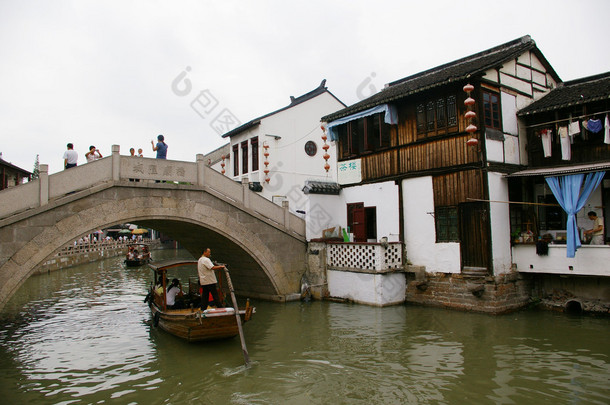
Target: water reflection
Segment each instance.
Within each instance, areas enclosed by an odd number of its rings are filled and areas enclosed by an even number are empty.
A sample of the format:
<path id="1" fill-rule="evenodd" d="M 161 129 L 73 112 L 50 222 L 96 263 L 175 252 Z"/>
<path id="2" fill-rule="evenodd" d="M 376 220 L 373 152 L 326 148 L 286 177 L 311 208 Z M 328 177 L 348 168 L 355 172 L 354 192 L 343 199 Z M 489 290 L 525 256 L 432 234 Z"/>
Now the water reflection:
<path id="1" fill-rule="evenodd" d="M 143 300 L 150 277 L 147 269 L 125 269 L 118 258 L 31 278 L 0 314 L 0 388 L 4 403 L 61 404 L 117 403 L 134 404 L 178 403 L 241 404 L 376 404 L 430 403 L 449 404 L 476 403 L 503 404 L 534 403 L 606 403 L 609 397 L 610 351 L 607 342 L 610 322 L 607 318 L 573 317 L 543 312 L 524 312 L 498 317 L 409 306 L 382 308 L 323 302 L 278 304 L 254 301 L 258 312 L 245 326 L 245 335 L 253 366 L 245 369 L 238 339 L 211 343 L 189 344 L 150 325 L 150 314 Z M 189 274 L 175 274 L 184 283 Z M 175 256 L 177 252 L 167 251 L 162 254 Z"/>

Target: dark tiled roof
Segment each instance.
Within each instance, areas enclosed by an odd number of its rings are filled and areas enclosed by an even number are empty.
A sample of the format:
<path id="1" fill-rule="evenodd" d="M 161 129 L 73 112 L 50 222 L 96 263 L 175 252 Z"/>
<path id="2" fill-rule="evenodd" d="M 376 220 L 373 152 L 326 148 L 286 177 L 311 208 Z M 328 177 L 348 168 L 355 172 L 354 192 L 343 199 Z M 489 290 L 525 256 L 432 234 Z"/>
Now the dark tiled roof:
<path id="1" fill-rule="evenodd" d="M 341 187 L 337 183 L 318 181 L 306 181 L 304 186 L 302 190 L 305 194 L 326 194 L 337 195 L 340 193 Z"/>
<path id="2" fill-rule="evenodd" d="M 605 73 L 565 82 L 537 101 L 522 109 L 518 113 L 519 117 L 547 111 L 551 111 L 571 106 L 584 104 L 597 101 L 610 99 L 610 72 Z"/>
<path id="3" fill-rule="evenodd" d="M 5 166 L 3 167 L 9 168 L 22 174 L 28 176 L 32 175 L 32 173 L 19 167 L 14 165 L 9 162 L 5 161 L 4 159 L 0 158 L 0 167 Z"/>
<path id="4" fill-rule="evenodd" d="M 430 89 L 457 82 L 461 82 L 471 77 L 481 74 L 487 70 L 496 67 L 509 60 L 514 59 L 525 51 L 532 50 L 558 82 L 560 79 L 538 49 L 531 36 L 527 35 L 479 53 L 442 65 L 390 83 L 378 93 L 362 101 L 342 110 L 323 117 L 322 121 L 329 122 L 378 105 L 393 101 Z"/>
<path id="5" fill-rule="evenodd" d="M 345 106 L 346 105 L 342 102 L 325 87 L 326 79 L 324 79 L 317 88 L 305 94 L 298 97 L 290 97 L 291 101 L 289 105 L 280 109 L 264 115 L 254 119 L 222 135 L 223 138 L 235 135 L 260 124 L 261 120 L 265 118 L 295 106 L 316 97 L 321 94 L 327 92 Z"/>

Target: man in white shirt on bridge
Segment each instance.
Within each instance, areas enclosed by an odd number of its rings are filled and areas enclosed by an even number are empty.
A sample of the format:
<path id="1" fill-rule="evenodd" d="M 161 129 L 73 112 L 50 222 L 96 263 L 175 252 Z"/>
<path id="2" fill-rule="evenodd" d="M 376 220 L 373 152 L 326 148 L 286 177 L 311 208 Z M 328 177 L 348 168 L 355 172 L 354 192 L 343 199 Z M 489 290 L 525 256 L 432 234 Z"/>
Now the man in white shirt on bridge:
<path id="1" fill-rule="evenodd" d="M 67 149 L 64 154 L 63 156 L 64 160 L 64 168 L 66 169 L 71 168 L 77 166 L 78 154 L 73 148 L 73 144 L 72 143 L 68 143 L 67 145 Z"/>

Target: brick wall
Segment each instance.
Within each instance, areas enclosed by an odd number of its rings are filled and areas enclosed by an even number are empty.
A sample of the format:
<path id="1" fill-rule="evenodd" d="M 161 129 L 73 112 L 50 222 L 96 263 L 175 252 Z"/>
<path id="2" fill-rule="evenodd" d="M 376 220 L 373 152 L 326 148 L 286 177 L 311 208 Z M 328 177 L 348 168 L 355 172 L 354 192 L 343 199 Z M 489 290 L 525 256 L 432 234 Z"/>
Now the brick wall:
<path id="1" fill-rule="evenodd" d="M 469 277 L 461 274 L 439 273 L 419 273 L 408 273 L 406 299 L 407 303 L 494 314 L 500 314 L 520 309 L 527 306 L 530 302 L 531 282 L 515 272 L 493 277 Z"/>

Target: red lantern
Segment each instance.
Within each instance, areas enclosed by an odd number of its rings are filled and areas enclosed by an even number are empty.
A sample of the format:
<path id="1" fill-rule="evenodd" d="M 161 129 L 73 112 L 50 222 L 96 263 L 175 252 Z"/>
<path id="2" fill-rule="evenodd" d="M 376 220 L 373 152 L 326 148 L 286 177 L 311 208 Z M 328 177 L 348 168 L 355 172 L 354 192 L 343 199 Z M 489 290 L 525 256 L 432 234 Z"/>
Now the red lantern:
<path id="1" fill-rule="evenodd" d="M 469 97 L 464 101 L 464 105 L 471 106 L 475 104 L 475 100 L 473 98 Z"/>
<path id="2" fill-rule="evenodd" d="M 477 146 L 478 144 L 478 139 L 475 138 L 471 138 L 467 140 L 466 144 L 469 146 Z"/>
<path id="3" fill-rule="evenodd" d="M 324 141 L 324 145 L 321 147 L 323 148 L 325 152 L 329 152 L 328 151 L 330 147 L 326 142 L 327 138 L 326 131 L 326 129 L 324 125 L 322 125 L 321 128 L 323 132 L 323 134 L 320 138 Z M 328 164 L 328 160 L 331 156 L 327 153 L 324 153 L 323 157 L 325 161 L 324 169 L 328 172 L 330 168 L 330 165 Z"/>
<path id="4" fill-rule="evenodd" d="M 464 91 L 468 93 L 473 91 L 474 90 L 474 86 L 468 83 L 469 84 L 466 84 L 463 88 Z"/>
<path id="5" fill-rule="evenodd" d="M 476 132 L 478 129 L 475 125 L 471 124 L 466 128 L 466 132 L 471 133 Z"/>
<path id="6" fill-rule="evenodd" d="M 476 117 L 476 113 L 473 111 L 467 111 L 465 114 L 465 118 L 472 119 L 470 118 L 474 118 Z"/>

